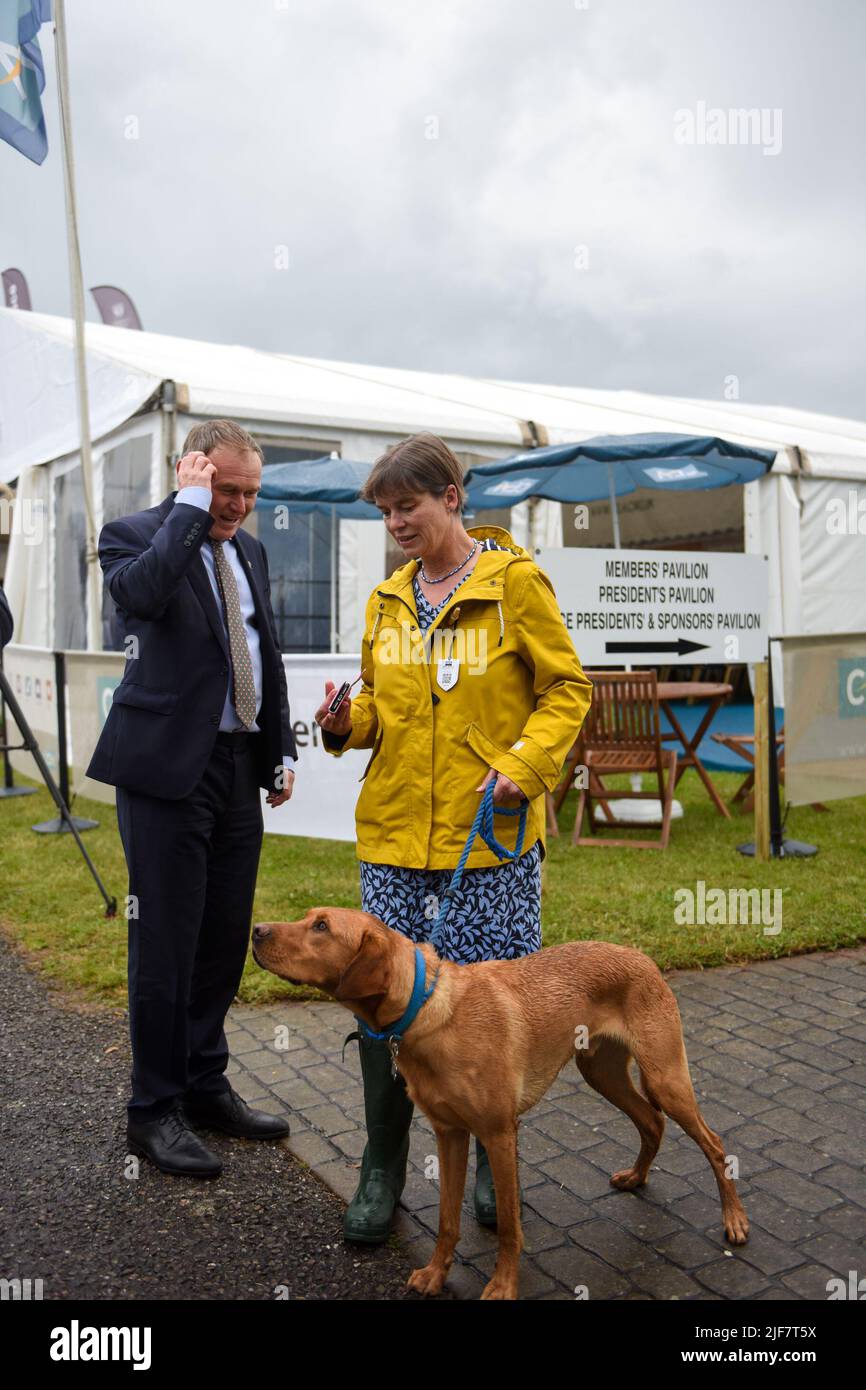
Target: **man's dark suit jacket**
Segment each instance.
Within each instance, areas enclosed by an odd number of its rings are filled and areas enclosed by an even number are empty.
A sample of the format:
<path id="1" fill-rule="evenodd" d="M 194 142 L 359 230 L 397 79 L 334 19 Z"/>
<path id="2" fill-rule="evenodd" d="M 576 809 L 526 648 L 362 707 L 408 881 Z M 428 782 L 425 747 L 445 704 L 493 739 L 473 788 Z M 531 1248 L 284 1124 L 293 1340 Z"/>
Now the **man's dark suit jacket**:
<path id="1" fill-rule="evenodd" d="M 157 507 L 105 524 L 100 534 L 99 555 L 106 585 L 117 607 L 115 628 L 126 638 L 137 638 L 137 656 L 130 657 L 87 771 L 91 778 L 139 793 L 176 801 L 189 795 L 200 779 L 212 753 L 227 694 L 230 671 L 228 645 L 218 606 L 200 551 L 213 525 L 209 512 L 185 503 L 174 505 L 175 492 Z M 234 539 L 246 568 L 254 601 L 262 658 L 262 705 L 256 719 L 260 729 L 259 784 L 275 791 L 284 753 L 296 757 L 285 676 L 271 606 L 266 552 L 262 544 L 239 528 Z"/>
<path id="2" fill-rule="evenodd" d="M 12 616 L 5 594 L 1 586 L 0 589 L 0 650 L 11 640 L 14 628 Z"/>

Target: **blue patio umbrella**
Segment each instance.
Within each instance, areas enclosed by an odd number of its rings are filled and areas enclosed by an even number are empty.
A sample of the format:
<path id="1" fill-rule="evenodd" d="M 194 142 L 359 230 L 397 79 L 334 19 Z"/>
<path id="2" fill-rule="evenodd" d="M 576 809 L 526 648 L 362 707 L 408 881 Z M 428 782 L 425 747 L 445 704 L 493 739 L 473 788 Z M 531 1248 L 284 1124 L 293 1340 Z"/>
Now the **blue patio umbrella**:
<path id="1" fill-rule="evenodd" d="M 373 465 L 332 456 L 270 465 L 264 469 L 258 504 L 274 506 L 291 502 L 293 511 L 304 513 L 315 510 L 340 517 L 363 519 L 379 519 L 382 513 L 374 506 L 359 500 L 360 491 Z"/>
<path id="2" fill-rule="evenodd" d="M 609 496 L 611 502 L 615 547 L 620 547 L 619 524 L 615 498 L 642 487 L 663 490 L 701 490 L 751 482 L 771 469 L 776 451 L 735 444 L 719 437 L 658 433 L 600 436 L 577 443 L 559 444 L 523 452 L 470 469 L 465 476 L 469 507 L 475 511 L 513 505 L 532 496 L 563 502 L 592 502 Z"/>

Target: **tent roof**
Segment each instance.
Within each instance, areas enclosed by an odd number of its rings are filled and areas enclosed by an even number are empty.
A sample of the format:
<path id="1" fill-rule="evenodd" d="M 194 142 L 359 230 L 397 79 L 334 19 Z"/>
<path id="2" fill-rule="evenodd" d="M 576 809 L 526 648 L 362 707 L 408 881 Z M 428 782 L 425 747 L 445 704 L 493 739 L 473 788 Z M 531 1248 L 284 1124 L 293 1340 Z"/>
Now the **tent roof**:
<path id="1" fill-rule="evenodd" d="M 629 391 L 594 390 L 406 370 L 265 352 L 241 345 L 210 343 L 87 323 L 86 334 L 93 438 L 99 439 L 133 415 L 165 379 L 186 387 L 185 409 L 190 414 L 324 427 L 339 431 L 405 434 L 424 429 L 467 444 L 491 445 L 508 453 L 524 447 L 531 436 L 527 421 L 544 428 L 551 443 L 584 439 L 595 435 L 659 431 L 721 435 L 735 442 L 772 448 L 800 447 L 807 470 L 822 475 L 866 478 L 866 423 L 782 407 L 695 400 Z M 0 480 L 16 477 L 23 468 L 74 452 L 78 438 L 70 319 L 0 307 Z"/>

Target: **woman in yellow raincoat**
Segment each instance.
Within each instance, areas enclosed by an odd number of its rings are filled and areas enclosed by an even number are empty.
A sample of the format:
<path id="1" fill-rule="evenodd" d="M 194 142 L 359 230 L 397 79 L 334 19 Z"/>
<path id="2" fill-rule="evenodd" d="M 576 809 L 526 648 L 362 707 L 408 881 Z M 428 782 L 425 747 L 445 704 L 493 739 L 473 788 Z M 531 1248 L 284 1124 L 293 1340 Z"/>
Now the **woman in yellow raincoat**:
<path id="1" fill-rule="evenodd" d="M 459 963 L 520 956 L 541 948 L 540 863 L 544 853 L 545 789 L 552 790 L 591 703 L 591 689 L 565 627 L 552 586 L 527 552 L 499 527 L 464 528 L 461 515 L 465 498 L 460 463 L 442 439 L 419 434 L 390 448 L 372 468 L 362 495 L 381 509 L 386 527 L 409 561 L 373 591 L 367 604 L 360 693 L 329 715 L 334 686 L 329 680 L 317 717 L 326 750 L 337 756 L 353 748 L 371 748 L 356 812 L 362 907 L 415 941 L 426 941 L 474 820 L 481 790 L 495 779 L 494 806 L 529 802 L 524 848 L 518 859 L 502 862 L 479 837 L 473 847 L 459 888 L 449 904 L 439 953 Z M 387 1044 L 362 1037 L 360 1042 L 368 1137 L 358 1190 L 346 1213 L 343 1230 L 348 1239 L 374 1244 L 387 1238 L 405 1177 L 412 1106 L 401 1078 L 392 1078 Z M 480 1222 L 495 1226 L 495 1196 L 487 1154 L 476 1140 L 475 1211 Z M 517 843 L 518 817 L 495 817 L 496 840 L 513 852 Z"/>

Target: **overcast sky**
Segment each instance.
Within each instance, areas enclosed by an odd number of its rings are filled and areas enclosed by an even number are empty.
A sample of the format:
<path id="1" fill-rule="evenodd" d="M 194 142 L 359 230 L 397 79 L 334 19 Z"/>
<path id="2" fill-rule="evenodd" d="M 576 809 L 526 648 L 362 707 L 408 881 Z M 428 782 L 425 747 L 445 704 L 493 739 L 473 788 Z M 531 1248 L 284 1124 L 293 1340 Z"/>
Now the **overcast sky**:
<path id="1" fill-rule="evenodd" d="M 67 0 L 74 139 L 85 284 L 114 283 L 131 293 L 146 329 L 312 356 L 515 379 L 724 399 L 727 379 L 737 378 L 740 399 L 866 418 L 866 194 L 864 190 L 866 3 L 856 0 L 323 0 Z M 25 271 L 36 310 L 67 315 L 69 303 L 52 29 L 43 27 L 49 156 L 40 168 L 0 143 L 0 263 Z M 745 144 L 678 143 L 677 111 L 697 112 L 765 109 L 765 139 Z"/>

